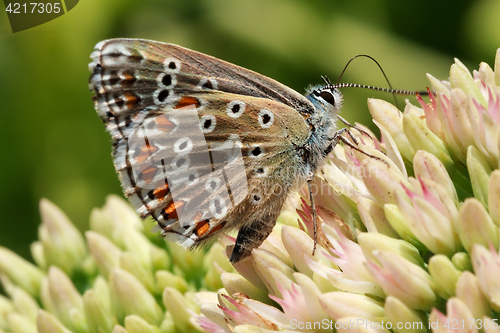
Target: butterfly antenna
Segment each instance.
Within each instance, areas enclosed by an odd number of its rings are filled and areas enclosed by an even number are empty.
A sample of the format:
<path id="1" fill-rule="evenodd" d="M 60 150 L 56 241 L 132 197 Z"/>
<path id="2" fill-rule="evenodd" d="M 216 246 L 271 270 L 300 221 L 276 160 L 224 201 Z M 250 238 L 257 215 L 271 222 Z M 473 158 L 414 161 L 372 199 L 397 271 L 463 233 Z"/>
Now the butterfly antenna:
<path id="1" fill-rule="evenodd" d="M 364 54 L 360 54 L 350 59 L 345 66 L 336 84 L 334 85 L 331 84 L 328 78 L 322 76 L 322 78 L 328 86 L 336 88 L 352 87 L 361 88 L 379 91 L 392 93 L 394 97 L 396 105 L 399 109 L 398 103 L 396 98 L 396 94 L 403 95 L 429 95 L 428 91 L 417 91 L 409 90 L 393 89 L 387 76 L 379 63 L 372 57 Z M 383 75 L 389 86 L 389 88 L 385 88 L 349 83 L 340 83 L 340 81 L 345 72 L 347 68 L 353 60 L 360 57 L 365 57 L 370 59 L 376 63 Z"/>

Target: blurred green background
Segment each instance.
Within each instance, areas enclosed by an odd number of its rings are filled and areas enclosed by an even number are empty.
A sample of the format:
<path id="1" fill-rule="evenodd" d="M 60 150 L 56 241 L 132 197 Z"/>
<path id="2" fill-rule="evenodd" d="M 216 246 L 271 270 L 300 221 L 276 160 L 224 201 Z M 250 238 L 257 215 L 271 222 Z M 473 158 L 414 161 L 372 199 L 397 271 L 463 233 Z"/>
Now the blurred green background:
<path id="1" fill-rule="evenodd" d="M 103 205 L 106 194 L 122 192 L 110 158 L 110 139 L 94 110 L 88 89 L 88 70 L 89 56 L 95 44 L 104 39 L 118 37 L 144 38 L 179 44 L 229 61 L 271 77 L 301 92 L 310 84 L 321 83 L 320 75 L 327 75 L 335 82 L 343 67 L 352 56 L 363 53 L 373 56 L 380 62 L 395 88 L 424 89 L 427 85 L 426 72 L 445 80 L 454 57 L 459 58 L 473 70 L 482 60 L 492 65 L 500 42 L 500 0 L 417 1 L 379 0 L 340 1 L 328 0 L 166 0 L 137 1 L 125 0 L 82 0 L 73 10 L 51 22 L 16 34 L 12 33 L 5 12 L 0 14 L 0 189 L 0 245 L 8 247 L 29 258 L 29 244 L 36 238 L 39 221 L 38 203 L 44 196 L 60 206 L 81 230 L 86 230 L 91 208 Z M 391 95 L 356 89 L 344 89 L 345 105 L 342 115 L 349 120 L 370 124 L 365 98 L 373 96 L 393 101 Z M 343 78 L 344 82 L 386 86 L 382 75 L 373 63 L 362 58 L 352 64 Z"/>

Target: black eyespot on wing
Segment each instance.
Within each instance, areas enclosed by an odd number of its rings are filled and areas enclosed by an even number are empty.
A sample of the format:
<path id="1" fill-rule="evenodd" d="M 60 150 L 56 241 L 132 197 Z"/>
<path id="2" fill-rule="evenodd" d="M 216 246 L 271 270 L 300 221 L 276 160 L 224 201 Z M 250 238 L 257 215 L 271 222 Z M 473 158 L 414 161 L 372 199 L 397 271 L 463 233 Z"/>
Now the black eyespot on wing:
<path id="1" fill-rule="evenodd" d="M 262 118 L 262 122 L 265 124 L 269 123 L 270 119 L 271 121 L 271 116 L 270 118 L 269 114 L 264 114 Z"/>
<path id="2" fill-rule="evenodd" d="M 234 104 L 231 109 L 234 114 L 235 112 L 235 114 L 239 112 L 241 107 L 239 104 Z"/>
<path id="3" fill-rule="evenodd" d="M 163 90 L 159 93 L 158 98 L 158 99 L 160 102 L 164 102 L 166 100 L 170 93 L 169 90 Z"/>
<path id="4" fill-rule="evenodd" d="M 208 79 L 202 86 L 204 88 L 209 89 L 213 89 L 212 81 L 211 83 Z"/>
<path id="5" fill-rule="evenodd" d="M 216 213 L 219 214 L 222 212 L 221 202 L 219 200 L 215 200 L 214 203 Z"/>
<path id="6" fill-rule="evenodd" d="M 176 161 L 176 166 L 180 168 L 180 167 L 187 161 L 183 158 L 180 159 Z"/>
<path id="7" fill-rule="evenodd" d="M 167 74 L 163 76 L 162 80 L 162 84 L 168 87 L 169 86 L 172 84 L 172 79 L 171 75 Z"/>
<path id="8" fill-rule="evenodd" d="M 252 155 L 256 157 L 260 155 L 261 154 L 261 150 L 260 147 L 255 147 L 251 152 Z"/>

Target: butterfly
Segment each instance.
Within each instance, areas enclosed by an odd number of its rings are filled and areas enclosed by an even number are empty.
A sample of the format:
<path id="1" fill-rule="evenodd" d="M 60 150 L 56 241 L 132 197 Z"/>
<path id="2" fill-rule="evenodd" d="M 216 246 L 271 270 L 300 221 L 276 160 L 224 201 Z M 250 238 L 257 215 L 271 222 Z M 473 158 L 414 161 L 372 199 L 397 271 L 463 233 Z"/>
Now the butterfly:
<path id="1" fill-rule="evenodd" d="M 159 225 L 166 239 L 175 241 L 187 248 L 198 247 L 234 229 L 239 230 L 229 261 L 236 263 L 249 256 L 254 248 L 259 247 L 272 231 L 285 200 L 292 191 L 306 182 L 310 184 L 315 174 L 333 148 L 342 138 L 345 128 L 338 130 L 336 124 L 343 99 L 340 90 L 325 79 L 325 85 L 311 88 L 303 95 L 272 79 L 252 71 L 210 56 L 175 45 L 140 39 L 109 39 L 97 44 L 91 56 L 89 84 L 97 112 L 112 137 L 114 165 L 119 176 L 125 195 L 141 217 L 151 216 Z M 311 196 L 312 209 L 315 215 L 315 207 Z"/>

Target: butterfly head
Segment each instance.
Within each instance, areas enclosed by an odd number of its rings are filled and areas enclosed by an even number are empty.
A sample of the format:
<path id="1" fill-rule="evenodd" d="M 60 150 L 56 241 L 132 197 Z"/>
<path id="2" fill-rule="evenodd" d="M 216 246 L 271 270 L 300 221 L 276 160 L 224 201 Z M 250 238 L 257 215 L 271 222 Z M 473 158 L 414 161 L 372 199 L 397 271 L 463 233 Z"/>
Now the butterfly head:
<path id="1" fill-rule="evenodd" d="M 341 108 L 343 100 L 343 96 L 339 89 L 332 85 L 326 85 L 328 86 L 315 87 L 310 89 L 306 95 L 307 98 L 312 102 L 316 109 L 325 112 L 333 117 L 338 114 L 338 113 Z"/>

